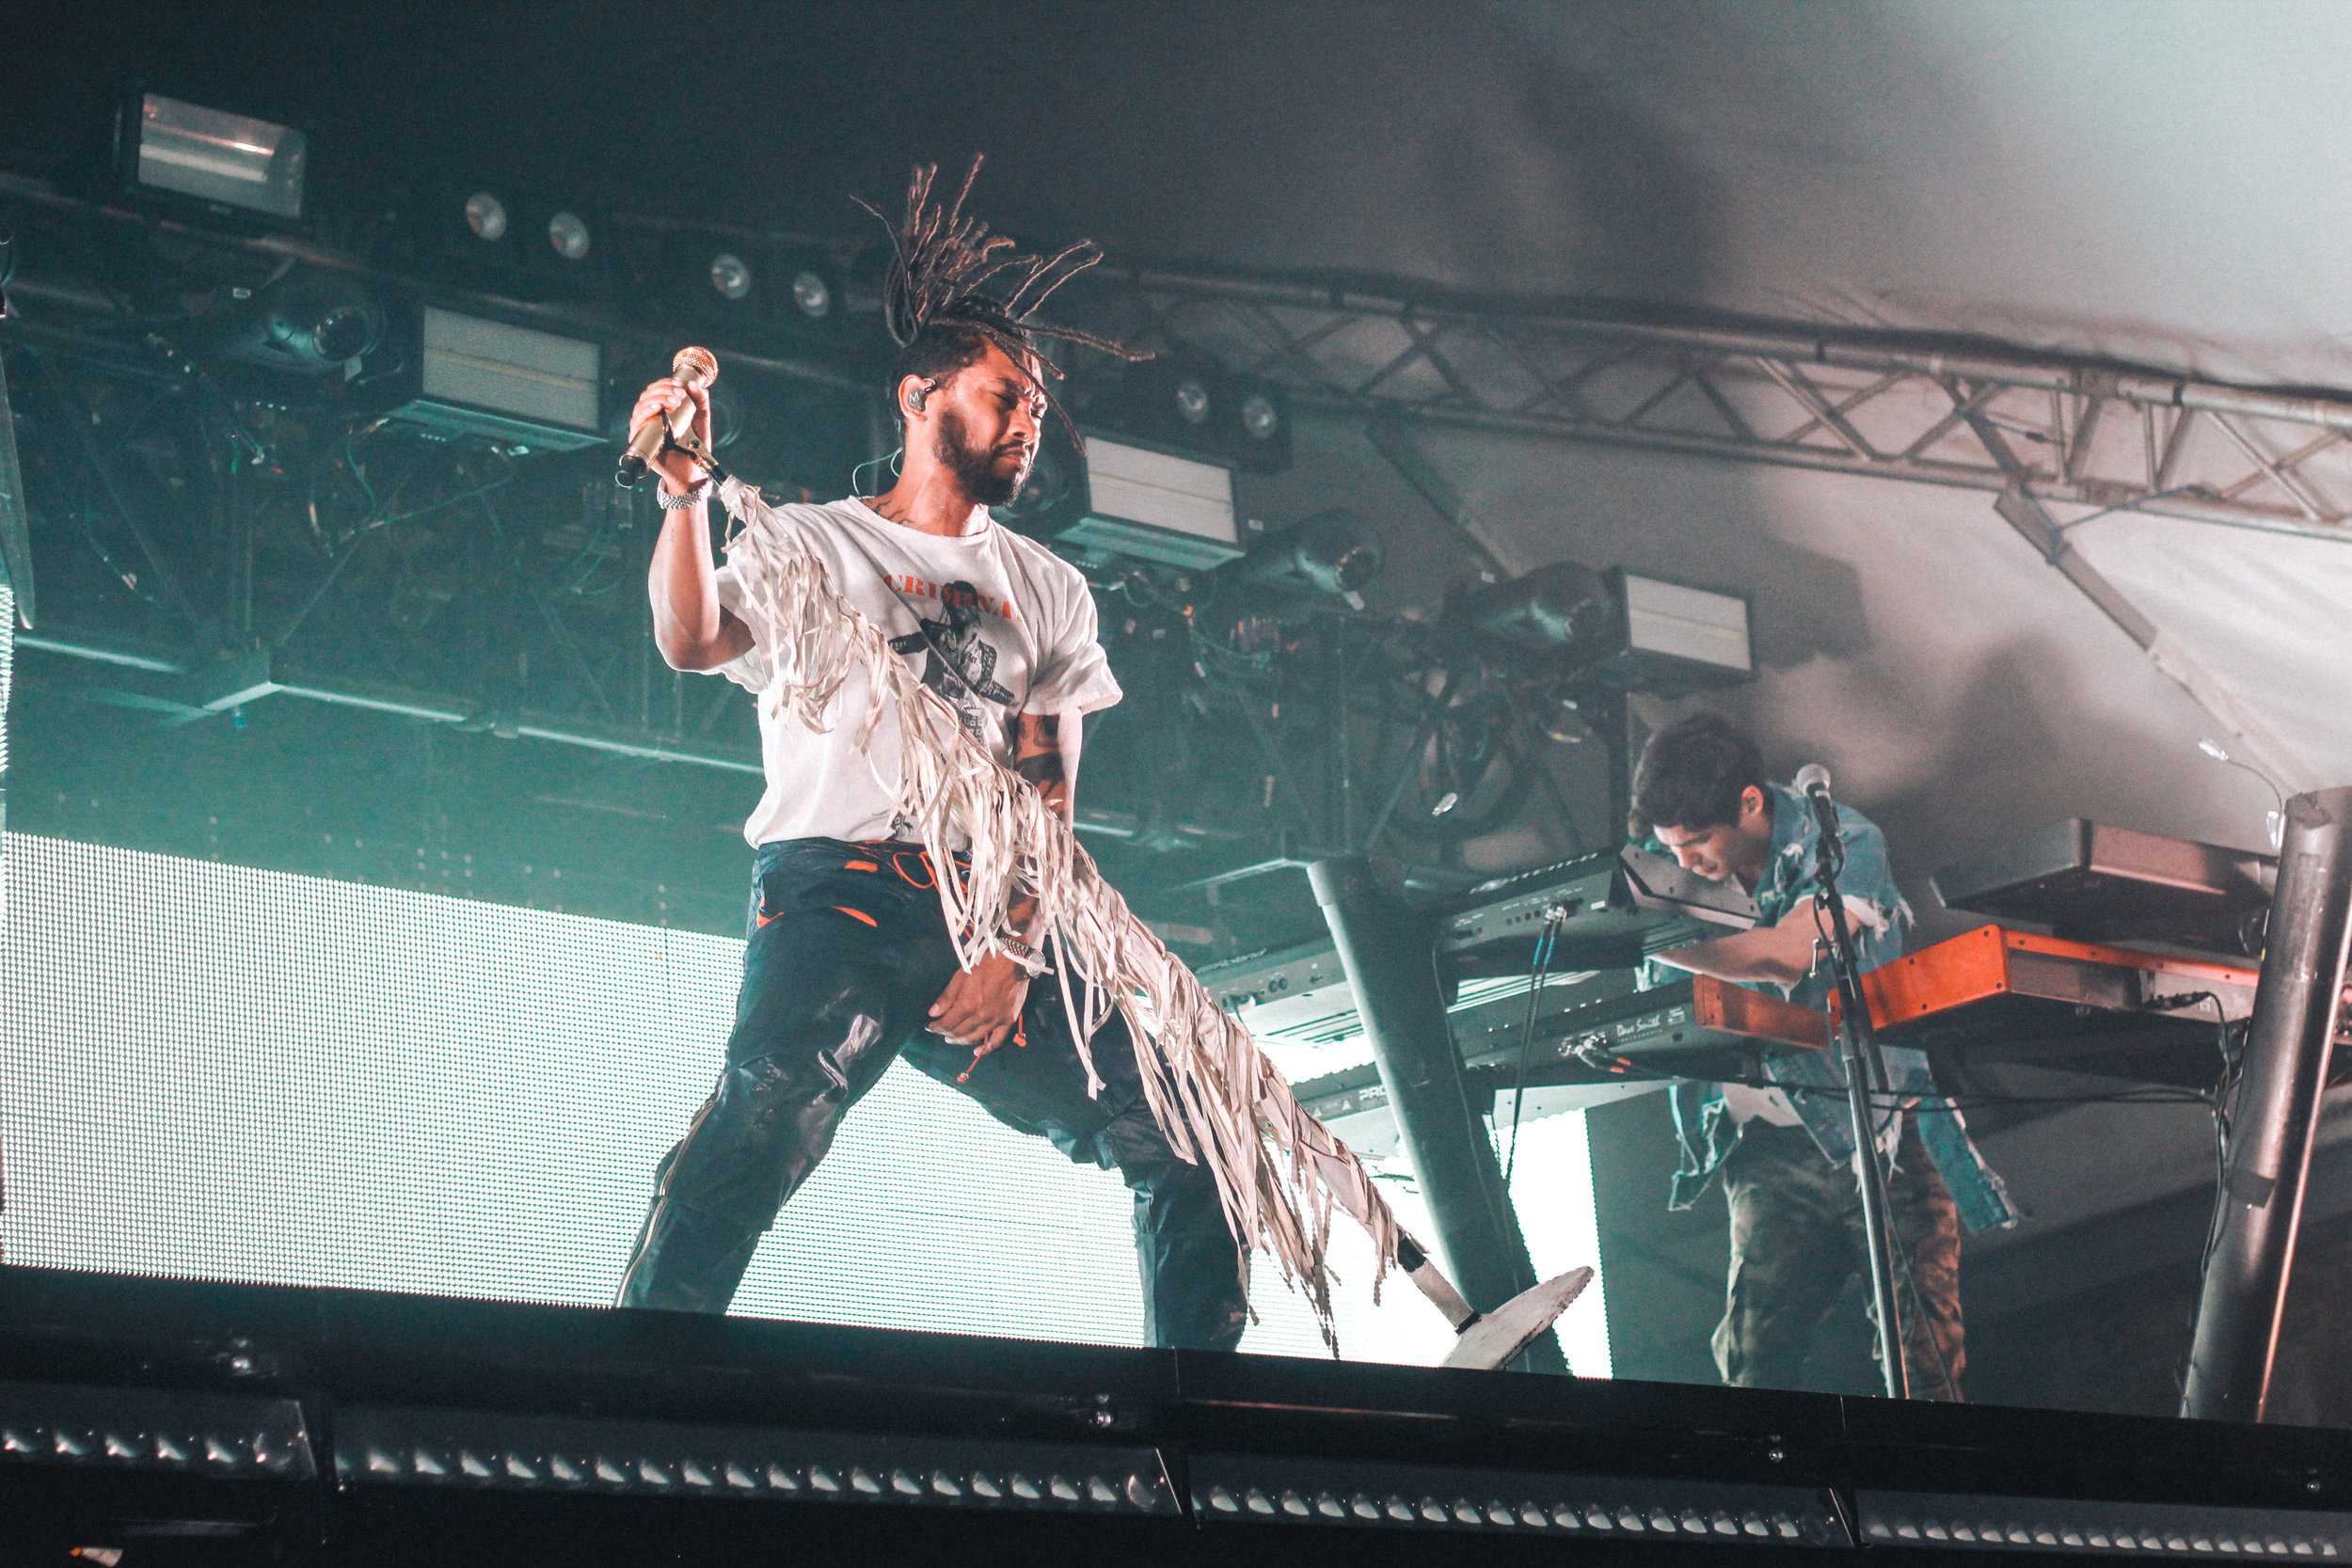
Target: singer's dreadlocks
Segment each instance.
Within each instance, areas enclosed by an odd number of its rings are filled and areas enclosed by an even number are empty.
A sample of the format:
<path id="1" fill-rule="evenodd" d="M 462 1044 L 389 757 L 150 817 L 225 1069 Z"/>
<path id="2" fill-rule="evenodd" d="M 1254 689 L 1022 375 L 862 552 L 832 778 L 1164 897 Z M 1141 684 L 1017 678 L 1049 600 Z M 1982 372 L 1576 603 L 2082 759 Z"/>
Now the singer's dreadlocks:
<path id="1" fill-rule="evenodd" d="M 1038 321 L 1036 312 L 1065 282 L 1104 260 L 1101 246 L 1091 239 L 1079 240 L 1050 256 L 1023 253 L 1010 236 L 991 233 L 988 224 L 962 210 L 986 156 L 977 153 L 953 200 L 944 207 L 932 198 L 937 165 L 917 166 L 907 189 L 905 219 L 896 227 L 869 202 L 851 197 L 890 233 L 894 253 L 884 288 L 884 324 L 900 351 L 893 387 L 909 375 L 937 376 L 964 367 L 993 344 L 1025 372 L 1033 360 L 1044 373 L 1034 378 L 1038 389 L 1067 430 L 1071 420 L 1046 382 L 1064 378 L 1063 370 L 1036 346 L 1039 339 L 1073 343 L 1135 362 L 1152 356 L 1084 330 Z"/>

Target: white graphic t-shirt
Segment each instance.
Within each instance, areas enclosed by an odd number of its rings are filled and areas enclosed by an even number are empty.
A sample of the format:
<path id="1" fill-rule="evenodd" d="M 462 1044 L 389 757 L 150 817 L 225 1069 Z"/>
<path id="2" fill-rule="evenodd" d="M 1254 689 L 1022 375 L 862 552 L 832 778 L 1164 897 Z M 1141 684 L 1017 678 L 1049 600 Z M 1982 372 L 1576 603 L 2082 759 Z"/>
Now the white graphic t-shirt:
<path id="1" fill-rule="evenodd" d="M 769 506 L 745 488 L 739 515 L 745 529 L 787 529 L 823 562 L 834 590 L 891 638 L 893 646 L 995 755 L 1009 763 L 1016 714 L 1077 716 L 1114 705 L 1122 695 L 1099 645 L 1095 608 L 1083 574 L 1041 545 L 989 520 L 963 536 L 941 537 L 891 522 L 855 497 L 820 505 Z M 865 752 L 853 737 L 868 694 L 865 676 L 854 673 L 838 694 L 831 729 L 813 733 L 789 713 L 759 708 L 766 790 L 744 828 L 752 845 L 806 836 L 859 840 L 903 836 L 891 813 L 900 775 L 898 718 L 888 712 Z M 738 568 L 731 560 L 716 573 L 720 602 L 750 627 L 755 646 L 718 672 L 755 693 L 766 690 L 773 674 L 774 631 L 746 600 Z"/>

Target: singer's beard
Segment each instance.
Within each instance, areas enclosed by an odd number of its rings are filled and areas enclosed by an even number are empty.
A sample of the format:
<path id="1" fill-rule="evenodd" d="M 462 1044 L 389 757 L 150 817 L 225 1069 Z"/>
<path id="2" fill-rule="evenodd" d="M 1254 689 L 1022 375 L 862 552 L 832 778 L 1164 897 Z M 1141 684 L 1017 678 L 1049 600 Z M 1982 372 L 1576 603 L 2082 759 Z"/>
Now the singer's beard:
<path id="1" fill-rule="evenodd" d="M 964 423 L 954 410 L 946 410 L 941 415 L 938 429 L 938 455 L 964 493 L 982 505 L 993 507 L 1007 504 L 1017 495 L 1029 468 L 1026 462 L 1007 467 L 999 450 L 979 450 L 970 439 Z"/>

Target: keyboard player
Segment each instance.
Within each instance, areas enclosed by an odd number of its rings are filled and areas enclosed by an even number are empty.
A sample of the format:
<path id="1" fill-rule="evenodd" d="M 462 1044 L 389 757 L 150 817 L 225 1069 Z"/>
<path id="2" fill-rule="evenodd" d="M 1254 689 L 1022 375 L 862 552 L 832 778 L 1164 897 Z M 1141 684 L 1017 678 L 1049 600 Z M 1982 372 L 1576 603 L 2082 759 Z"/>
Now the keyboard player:
<path id="1" fill-rule="evenodd" d="M 1722 1378 L 1735 1386 L 1804 1388 L 1806 1357 L 1849 1280 L 1867 1266 L 1843 1075 L 1833 1053 L 1767 1052 L 1759 1085 L 1676 1084 L 1669 1097 L 1681 1153 L 1669 1205 L 1686 1209 L 1718 1180 L 1728 1203 L 1730 1247 L 1725 1312 L 1711 1339 Z M 1726 718 L 1699 712 L 1652 735 L 1635 768 L 1630 832 L 1694 874 L 1714 881 L 1736 879 L 1756 900 L 1761 919 L 1754 928 L 1661 954 L 1656 962 L 1823 1006 L 1834 986 L 1812 897 L 1819 826 L 1797 792 L 1766 780 L 1756 739 Z M 1901 1103 L 1878 1107 L 1882 1145 L 1894 1152 L 1889 1196 L 1911 1388 L 1919 1397 L 1959 1400 L 1965 1358 L 1959 1283 L 1962 1233 L 2014 1223 L 2015 1210 L 1969 1139 L 1958 1109 L 1938 1102 L 1922 1053 L 1885 1047 L 1886 1070 Z M 1882 831 L 1857 811 L 1836 808 L 1847 853 L 1839 885 L 1866 971 L 1900 956 L 1911 913 L 1895 884 Z"/>

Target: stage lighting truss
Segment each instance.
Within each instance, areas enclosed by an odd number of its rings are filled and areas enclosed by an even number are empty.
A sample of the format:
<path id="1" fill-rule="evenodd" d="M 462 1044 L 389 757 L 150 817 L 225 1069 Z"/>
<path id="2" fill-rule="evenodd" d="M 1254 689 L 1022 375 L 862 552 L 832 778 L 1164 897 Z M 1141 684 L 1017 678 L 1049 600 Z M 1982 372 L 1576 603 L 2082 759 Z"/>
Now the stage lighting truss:
<path id="1" fill-rule="evenodd" d="M 1466 1531 L 1597 1541 L 1701 1543 L 1756 1549 L 1776 1546 L 1843 1547 L 1854 1544 L 1829 1494 L 1824 1489 L 1713 1481 L 1477 1469 L 1224 1453 L 1192 1455 L 1187 1470 L 1194 1515 L 1203 1525 L 1261 1523 Z"/>
<path id="2" fill-rule="evenodd" d="M 1148 1447 L 1079 1445 L 526 1416 L 477 1411 L 356 1406 L 338 1412 L 334 1468 L 341 1483 L 752 1498 L 808 1503 L 1006 1510 L 1107 1516 L 1179 1516 L 1183 1511 L 1156 1450 Z"/>
<path id="3" fill-rule="evenodd" d="M 1868 1546 L 2145 1555 L 2216 1560 L 2340 1560 L 2352 1551 L 2352 1514 L 2165 1503 L 2133 1503 L 2027 1497 L 1951 1496 L 1863 1490 L 1855 1497 L 1861 1540 Z"/>
<path id="4" fill-rule="evenodd" d="M 291 1400 L 144 1389 L 0 1382 L 0 1464 L 68 1465 L 103 1469 L 162 1471 L 214 1477 L 261 1477 L 307 1481 L 318 1473 L 310 1440 L 298 1402 Z"/>
<path id="5" fill-rule="evenodd" d="M 1260 378 L 1305 410 L 1359 416 L 1383 423 L 1492 430 L 2000 492 L 2013 484 L 2068 509 L 2126 510 L 2342 541 L 2351 537 L 2352 455 L 2352 393 L 2283 394 L 2148 372 L 2139 367 L 2003 348 L 1957 353 L 1940 337 L 1814 324 L 1641 321 L 1569 304 L 1357 289 L 1282 277 L 1103 266 L 1068 298 L 1081 324 L 1189 366 L 1204 387 L 1219 372 Z"/>

